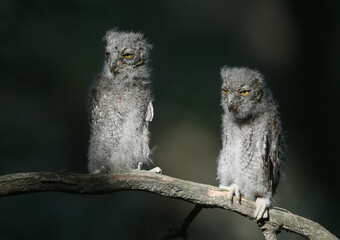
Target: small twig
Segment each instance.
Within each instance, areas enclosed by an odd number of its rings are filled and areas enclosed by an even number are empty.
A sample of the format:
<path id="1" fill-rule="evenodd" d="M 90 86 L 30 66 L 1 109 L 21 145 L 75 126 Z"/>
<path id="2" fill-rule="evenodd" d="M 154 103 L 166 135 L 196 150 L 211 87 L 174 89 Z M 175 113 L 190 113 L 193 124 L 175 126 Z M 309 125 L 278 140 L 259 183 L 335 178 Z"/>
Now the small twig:
<path id="1" fill-rule="evenodd" d="M 187 239 L 187 230 L 194 219 L 200 212 L 202 210 L 203 206 L 199 205 L 195 205 L 195 206 L 185 219 L 182 224 L 179 230 L 175 231 L 176 229 L 169 232 L 166 236 L 161 239 L 163 240 L 168 240 L 172 239 L 179 238 Z"/>

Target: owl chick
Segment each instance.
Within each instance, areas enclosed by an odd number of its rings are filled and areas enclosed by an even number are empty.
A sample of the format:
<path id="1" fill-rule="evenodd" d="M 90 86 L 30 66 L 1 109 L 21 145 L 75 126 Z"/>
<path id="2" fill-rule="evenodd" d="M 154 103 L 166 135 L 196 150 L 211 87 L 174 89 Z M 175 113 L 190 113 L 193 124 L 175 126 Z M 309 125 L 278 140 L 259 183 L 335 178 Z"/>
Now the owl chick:
<path id="1" fill-rule="evenodd" d="M 90 136 L 88 154 L 89 163 L 88 168 L 91 173 L 102 171 L 126 169 L 136 168 L 139 163 L 151 163 L 149 144 L 149 132 L 148 127 L 153 118 L 153 109 L 151 92 L 150 87 L 151 83 L 149 79 L 150 75 L 150 71 L 147 67 L 149 51 L 152 47 L 147 42 L 141 33 L 125 32 L 120 32 L 116 30 L 108 30 L 103 39 L 106 43 L 105 57 L 104 66 L 101 74 L 98 75 L 91 86 L 89 96 L 89 110 Z"/>
<path id="2" fill-rule="evenodd" d="M 223 81 L 222 88 L 222 105 L 224 112 L 222 118 L 222 149 L 219 153 L 217 174 L 221 188 L 229 186 L 228 200 L 232 200 L 234 194 L 239 203 L 242 195 L 246 198 L 256 201 L 256 208 L 254 216 L 257 220 L 268 217 L 268 208 L 271 204 L 273 195 L 278 185 L 281 174 L 282 163 L 285 158 L 285 144 L 277 105 L 270 90 L 266 86 L 263 77 L 259 72 L 246 68 L 230 67 L 226 66 L 221 69 L 221 76 Z"/>

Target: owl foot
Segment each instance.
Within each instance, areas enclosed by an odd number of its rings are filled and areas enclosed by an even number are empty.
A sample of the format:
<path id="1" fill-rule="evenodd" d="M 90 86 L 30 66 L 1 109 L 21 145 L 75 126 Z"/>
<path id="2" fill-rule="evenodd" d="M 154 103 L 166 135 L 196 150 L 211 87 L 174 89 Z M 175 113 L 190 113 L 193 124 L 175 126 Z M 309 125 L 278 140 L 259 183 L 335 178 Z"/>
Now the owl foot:
<path id="1" fill-rule="evenodd" d="M 268 218 L 268 208 L 270 205 L 270 199 L 264 198 L 257 198 L 256 201 L 256 209 L 254 214 L 254 218 L 256 218 L 256 220 L 260 220 L 262 218 Z"/>
<path id="2" fill-rule="evenodd" d="M 235 184 L 231 184 L 229 187 L 224 185 L 219 185 L 219 188 L 224 189 L 229 191 L 228 196 L 227 194 L 227 199 L 231 201 L 233 200 L 233 198 L 234 194 L 236 198 L 239 203 L 241 202 L 241 192 L 239 186 Z"/>
<path id="3" fill-rule="evenodd" d="M 157 167 L 154 168 L 150 170 L 149 171 L 149 172 L 153 172 L 156 173 L 161 174 L 162 172 L 161 168 Z M 141 162 L 139 162 L 137 168 L 139 170 L 144 170 L 142 169 L 143 167 L 143 163 Z"/>
<path id="4" fill-rule="evenodd" d="M 94 174 L 99 173 L 104 173 L 108 174 L 109 170 L 110 169 L 106 168 L 103 164 L 101 167 L 93 172 Z"/>
<path id="5" fill-rule="evenodd" d="M 241 192 L 239 186 L 235 184 L 231 184 L 230 187 L 230 188 L 227 198 L 232 201 L 233 199 L 234 194 L 236 198 L 239 203 L 241 202 Z"/>
<path id="6" fill-rule="evenodd" d="M 143 166 L 143 163 L 141 162 L 139 162 L 137 168 L 138 170 L 142 170 Z"/>
<path id="7" fill-rule="evenodd" d="M 154 168 L 149 170 L 149 172 L 154 172 L 155 173 L 162 174 L 162 172 L 161 168 L 157 167 Z"/>

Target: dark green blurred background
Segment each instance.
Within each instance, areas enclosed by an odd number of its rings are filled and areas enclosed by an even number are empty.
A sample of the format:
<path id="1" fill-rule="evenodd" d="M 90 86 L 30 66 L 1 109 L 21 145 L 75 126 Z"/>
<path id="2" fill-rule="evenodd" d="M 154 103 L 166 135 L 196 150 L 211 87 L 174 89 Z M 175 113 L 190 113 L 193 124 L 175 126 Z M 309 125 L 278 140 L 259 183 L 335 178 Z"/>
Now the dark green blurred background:
<path id="1" fill-rule="evenodd" d="M 216 185 L 216 160 L 220 147 L 220 83 L 219 69 L 223 64 L 254 67 L 262 72 L 280 105 L 284 128 L 287 134 L 288 152 L 285 181 L 281 183 L 275 197 L 276 205 L 318 222 L 340 237 L 340 210 L 337 197 L 339 190 L 339 108 L 340 70 L 338 66 L 340 58 L 340 14 L 339 1 L 333 0 L 319 1 L 247 0 L 145 1 L 93 1 L 0 0 L 1 51 L 0 66 L 0 174 L 31 171 L 57 171 L 62 168 L 79 173 L 87 172 L 87 154 L 88 128 L 86 108 L 87 91 L 94 76 L 101 71 L 104 55 L 104 45 L 101 39 L 107 29 L 118 26 L 123 30 L 143 31 L 154 46 L 152 57 L 155 117 L 151 129 L 153 146 L 157 146 L 153 160 L 167 175 L 208 184 Z M 167 233 L 169 227 L 179 226 L 193 205 L 185 202 L 140 192 L 122 192 L 113 194 L 92 196 L 70 195 L 59 193 L 42 193 L 0 198 L 0 240 L 33 239 L 158 239 Z M 189 229 L 189 239 L 261 239 L 261 233 L 254 223 L 230 212 L 217 209 L 204 209 Z M 286 232 L 280 239 L 302 239 Z"/>

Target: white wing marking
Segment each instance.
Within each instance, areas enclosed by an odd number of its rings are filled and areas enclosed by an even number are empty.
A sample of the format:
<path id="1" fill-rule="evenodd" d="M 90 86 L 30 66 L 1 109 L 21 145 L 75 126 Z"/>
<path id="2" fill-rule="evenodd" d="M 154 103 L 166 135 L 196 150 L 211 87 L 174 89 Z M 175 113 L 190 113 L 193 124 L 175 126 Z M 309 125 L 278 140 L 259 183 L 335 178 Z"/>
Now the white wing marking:
<path id="1" fill-rule="evenodd" d="M 153 105 L 151 101 L 150 101 L 147 109 L 146 116 L 146 121 L 151 122 L 153 120 L 154 114 Z"/>

